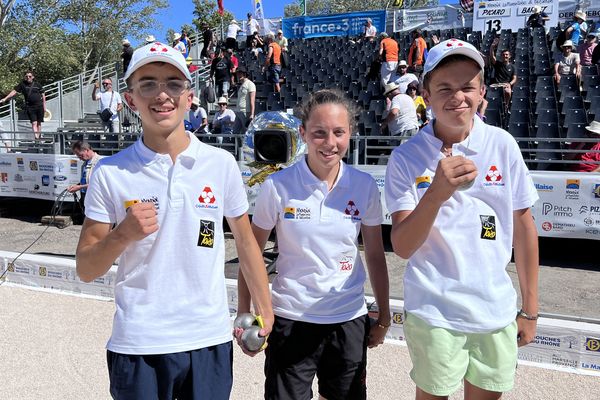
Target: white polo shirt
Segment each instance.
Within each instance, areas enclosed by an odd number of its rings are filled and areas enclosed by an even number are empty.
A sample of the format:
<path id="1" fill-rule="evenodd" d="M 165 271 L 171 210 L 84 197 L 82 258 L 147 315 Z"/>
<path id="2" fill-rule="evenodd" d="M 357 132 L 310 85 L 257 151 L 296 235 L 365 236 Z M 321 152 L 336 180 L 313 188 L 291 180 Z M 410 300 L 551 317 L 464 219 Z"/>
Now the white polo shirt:
<path id="1" fill-rule="evenodd" d="M 516 293 L 505 268 L 510 261 L 513 236 L 513 211 L 531 207 L 539 197 L 516 142 L 506 131 L 483 123 L 479 118 L 474 118 L 473 128 L 466 140 L 453 146 L 453 155 L 464 155 L 475 163 L 479 173 L 472 187 L 466 190 L 456 192 L 442 205 L 426 240 L 409 260 L 404 279 L 405 309 L 434 326 L 465 332 L 487 332 L 502 328 L 514 321 L 516 313 Z M 386 203 L 390 213 L 403 210 L 414 210 L 432 181 L 438 163 L 444 156 L 440 150 L 443 143 L 433 135 L 433 121 L 410 140 L 395 149 L 387 166 L 385 189 Z"/>
<path id="2" fill-rule="evenodd" d="M 115 288 L 116 312 L 114 318 L 112 335 L 107 345 L 110 351 L 126 354 L 164 354 L 203 348 L 232 340 L 227 295 L 224 277 L 224 256 L 223 217 L 235 217 L 244 214 L 248 208 L 247 198 L 239 169 L 233 157 L 225 151 L 202 143 L 188 132 L 190 143 L 187 149 L 178 156 L 174 165 L 169 155 L 156 153 L 146 147 L 141 138 L 133 145 L 113 156 L 102 159 L 95 168 L 85 201 L 86 217 L 104 223 L 119 223 L 125 218 L 127 206 L 135 202 L 153 202 L 158 210 L 158 231 L 129 246 L 120 257 Z"/>
<path id="3" fill-rule="evenodd" d="M 372 226 L 381 224 L 383 219 L 379 192 L 373 177 L 340 162 L 340 173 L 330 192 L 326 183 L 314 176 L 304 158 L 290 167 L 271 175 L 261 186 L 253 217 L 253 223 L 265 230 L 276 228 L 279 250 L 277 265 L 278 273 L 272 284 L 272 297 L 274 313 L 278 316 L 294 320 L 322 324 L 345 322 L 367 313 L 364 298 L 365 271 L 358 248 L 357 238 L 362 224 Z"/>

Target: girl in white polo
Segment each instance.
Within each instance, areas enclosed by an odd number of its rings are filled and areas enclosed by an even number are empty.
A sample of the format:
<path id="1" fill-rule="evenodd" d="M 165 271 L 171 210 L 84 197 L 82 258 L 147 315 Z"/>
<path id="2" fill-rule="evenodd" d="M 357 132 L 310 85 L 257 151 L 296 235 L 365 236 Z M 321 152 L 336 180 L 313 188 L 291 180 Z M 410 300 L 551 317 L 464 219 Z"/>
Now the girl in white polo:
<path id="1" fill-rule="evenodd" d="M 276 321 L 266 349 L 265 399 L 312 399 L 311 387 L 315 374 L 318 378 L 320 395 L 328 399 L 366 399 L 366 349 L 382 343 L 390 323 L 388 277 L 381 236 L 382 212 L 378 187 L 371 176 L 346 165 L 342 159 L 348 147 L 355 114 L 349 101 L 338 91 L 322 90 L 315 93 L 303 104 L 300 133 L 308 148 L 306 156 L 294 165 L 270 176 L 262 185 L 253 216 L 253 230 L 260 247 L 264 247 L 272 229 L 276 228 L 279 250 L 277 262 L 278 273 L 273 282 L 272 297 Z M 363 288 L 366 275 L 358 247 L 358 233 L 362 233 L 368 269 L 380 313 L 377 321 L 369 326 Z M 240 273 L 238 313 L 250 312 L 250 297 Z"/>

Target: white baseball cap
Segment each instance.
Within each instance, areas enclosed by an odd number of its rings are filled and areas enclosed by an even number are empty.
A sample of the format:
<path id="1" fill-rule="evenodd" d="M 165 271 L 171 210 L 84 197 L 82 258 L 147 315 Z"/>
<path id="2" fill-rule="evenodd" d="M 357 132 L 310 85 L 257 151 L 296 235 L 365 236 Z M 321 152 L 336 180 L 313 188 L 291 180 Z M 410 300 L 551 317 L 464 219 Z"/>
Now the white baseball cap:
<path id="1" fill-rule="evenodd" d="M 126 80 L 139 68 L 150 63 L 157 62 L 161 62 L 171 64 L 184 74 L 185 78 L 190 81 L 192 80 L 191 76 L 186 64 L 186 61 L 182 53 L 167 45 L 158 42 L 154 42 L 146 45 L 134 51 L 130 64 L 125 74 L 124 79 Z"/>
<path id="2" fill-rule="evenodd" d="M 179 40 L 181 38 L 181 34 L 177 32 L 176 31 L 173 35 L 173 40 Z"/>
<path id="3" fill-rule="evenodd" d="M 475 61 L 483 71 L 485 64 L 483 58 L 478 50 L 470 43 L 454 38 L 442 42 L 432 47 L 428 54 L 427 59 L 425 63 L 422 77 L 424 79 L 427 74 L 436 68 L 437 65 L 445 58 L 452 55 L 463 55 L 468 57 Z"/>
<path id="4" fill-rule="evenodd" d="M 408 66 L 407 62 L 405 60 L 401 60 L 400 62 L 399 60 L 398 66 Z"/>

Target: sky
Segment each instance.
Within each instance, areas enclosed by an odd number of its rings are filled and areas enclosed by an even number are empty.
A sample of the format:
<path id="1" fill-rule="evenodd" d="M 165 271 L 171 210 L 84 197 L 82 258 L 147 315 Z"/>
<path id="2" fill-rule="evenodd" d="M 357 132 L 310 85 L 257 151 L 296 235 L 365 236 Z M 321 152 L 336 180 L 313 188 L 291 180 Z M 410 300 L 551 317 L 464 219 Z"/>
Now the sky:
<path id="1" fill-rule="evenodd" d="M 164 40 L 167 30 L 171 28 L 178 32 L 182 24 L 192 24 L 194 6 L 192 0 L 169 0 L 170 7 L 159 11 L 156 16 L 157 20 L 162 24 L 162 28 L 154 29 L 150 29 L 149 33 L 153 34 L 158 40 Z M 248 12 L 253 12 L 253 8 L 254 4 L 253 0 L 223 0 L 223 4 L 225 9 L 233 14 L 237 20 L 245 20 Z M 271 18 L 282 17 L 285 5 L 293 3 L 293 0 L 262 0 L 264 13 L 266 18 Z"/>

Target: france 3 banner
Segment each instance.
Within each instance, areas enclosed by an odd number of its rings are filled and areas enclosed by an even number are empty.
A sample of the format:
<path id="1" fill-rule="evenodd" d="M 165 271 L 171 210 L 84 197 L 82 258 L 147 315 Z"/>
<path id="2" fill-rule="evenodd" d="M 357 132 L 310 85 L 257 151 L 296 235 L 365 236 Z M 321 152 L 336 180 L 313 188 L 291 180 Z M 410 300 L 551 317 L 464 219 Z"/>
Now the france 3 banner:
<path id="1" fill-rule="evenodd" d="M 590 20 L 598 20 L 600 17 L 600 1 L 594 0 L 561 0 L 559 4 L 559 13 L 558 18 L 560 23 L 568 23 L 573 21 L 573 17 L 576 11 L 580 9 L 586 13 L 588 24 Z"/>
<path id="2" fill-rule="evenodd" d="M 352 37 L 362 35 L 364 31 L 365 22 L 369 17 L 379 33 L 385 31 L 386 15 L 385 9 L 380 11 L 367 11 L 351 13 L 325 15 L 319 16 L 305 16 L 289 18 L 284 18 L 282 23 L 283 27 L 284 36 L 288 38 L 310 38 L 328 36 L 348 36 Z"/>
<path id="3" fill-rule="evenodd" d="M 62 155 L 24 154 L 13 153 L 15 154 L 0 154 L 0 196 L 34 198 L 48 200 L 55 200 L 60 193 L 70 185 L 79 183 L 81 174 L 81 162 L 72 156 Z M 68 196 L 64 201 L 73 201 L 73 196 Z"/>
<path id="4" fill-rule="evenodd" d="M 575 173 L 559 172 L 545 173 L 539 172 L 531 172 L 540 200 L 532 207 L 532 212 L 538 232 L 540 236 L 594 239 L 600 239 L 600 174 L 594 173 Z"/>
<path id="5" fill-rule="evenodd" d="M 479 31 L 484 33 L 490 30 L 494 30 L 498 32 L 503 29 L 508 29 L 516 32 L 519 28 L 524 28 L 529 17 L 533 12 L 534 5 L 540 6 L 543 12 L 549 16 L 549 20 L 544 24 L 548 27 L 557 25 L 559 16 L 559 0 L 488 0 L 486 1 L 475 1 L 473 17 L 473 31 Z"/>
<path id="6" fill-rule="evenodd" d="M 442 6 L 414 9 L 403 9 L 394 11 L 394 19 L 393 26 L 394 32 L 412 31 L 417 28 L 424 30 L 446 29 L 455 28 L 468 27 L 472 26 L 473 14 L 464 12 L 464 10 L 457 6 L 447 5 Z"/>

